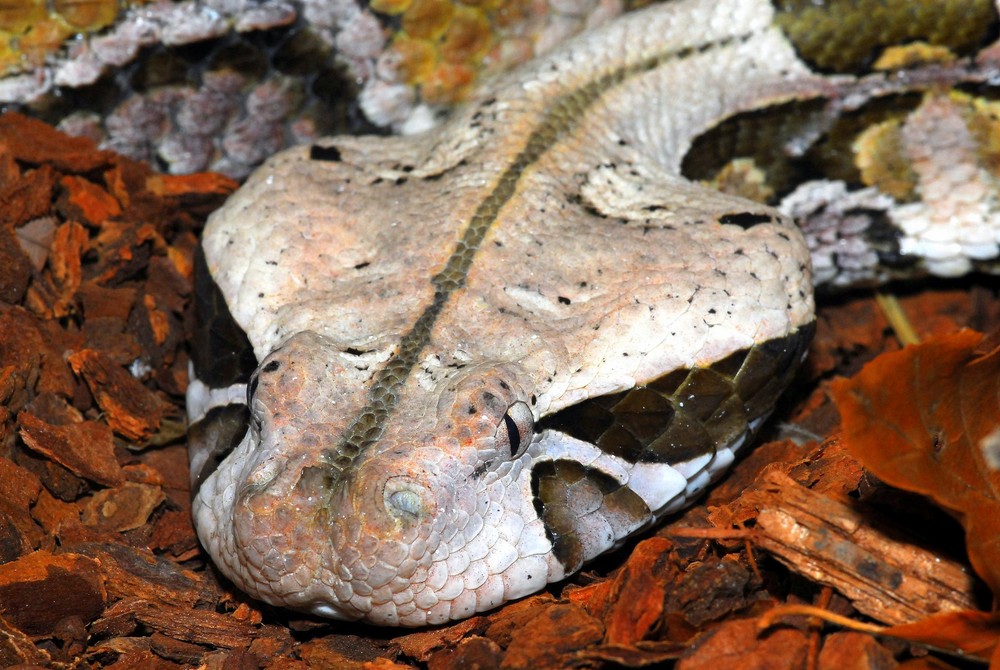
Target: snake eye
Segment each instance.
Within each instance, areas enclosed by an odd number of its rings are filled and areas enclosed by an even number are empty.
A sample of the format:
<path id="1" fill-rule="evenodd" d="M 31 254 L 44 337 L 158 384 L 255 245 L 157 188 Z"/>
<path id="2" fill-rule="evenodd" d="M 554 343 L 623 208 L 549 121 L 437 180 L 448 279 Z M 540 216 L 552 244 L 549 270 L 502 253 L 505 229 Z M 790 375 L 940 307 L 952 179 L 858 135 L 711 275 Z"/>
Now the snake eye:
<path id="1" fill-rule="evenodd" d="M 504 415 L 502 423 L 498 427 L 497 436 L 498 444 L 506 443 L 509 447 L 509 453 L 511 458 L 519 457 L 530 442 L 533 428 L 533 415 L 525 402 L 517 401 L 510 406 Z"/>
<path id="2" fill-rule="evenodd" d="M 430 491 L 410 478 L 403 476 L 395 476 L 386 481 L 383 492 L 383 499 L 386 510 L 395 517 L 402 520 L 415 521 L 433 512 L 432 507 L 427 501 L 430 495 Z"/>
<path id="3" fill-rule="evenodd" d="M 421 504 L 419 495 L 415 492 L 410 490 L 401 490 L 392 493 L 388 497 L 388 503 L 400 514 L 415 518 L 419 516 L 421 509 Z"/>

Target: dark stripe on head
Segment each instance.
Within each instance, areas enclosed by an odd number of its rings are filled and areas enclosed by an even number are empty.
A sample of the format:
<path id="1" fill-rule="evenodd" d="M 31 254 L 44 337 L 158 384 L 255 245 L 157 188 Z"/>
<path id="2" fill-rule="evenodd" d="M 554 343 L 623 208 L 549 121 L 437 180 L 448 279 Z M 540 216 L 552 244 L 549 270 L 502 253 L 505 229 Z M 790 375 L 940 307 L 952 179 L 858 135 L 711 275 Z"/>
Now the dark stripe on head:
<path id="1" fill-rule="evenodd" d="M 341 473 L 349 469 L 360 454 L 379 440 L 384 432 L 385 422 L 397 402 L 398 391 L 418 361 L 420 355 L 429 341 L 432 328 L 451 295 L 464 286 L 474 257 L 501 210 L 514 194 L 518 183 L 525 170 L 534 164 L 552 147 L 574 129 L 589 108 L 605 93 L 633 76 L 650 71 L 667 60 L 726 46 L 740 39 L 731 38 L 720 41 L 648 58 L 632 66 L 613 70 L 579 88 L 554 99 L 539 123 L 528 136 L 524 147 L 498 178 L 494 187 L 479 204 L 443 269 L 430 279 L 435 292 L 432 302 L 421 314 L 412 328 L 402 337 L 396 353 L 377 374 L 369 390 L 367 403 L 346 429 L 344 437 L 337 447 L 325 453 L 327 464 Z"/>
<path id="2" fill-rule="evenodd" d="M 203 418 L 188 427 L 188 440 L 193 464 L 198 459 L 204 459 L 197 473 L 192 472 L 192 498 L 196 495 L 204 481 L 216 470 L 221 463 L 242 441 L 249 427 L 250 409 L 241 403 L 214 407 L 207 412 Z"/>
<path id="3" fill-rule="evenodd" d="M 815 330 L 811 323 L 786 336 L 766 341 L 750 348 L 738 351 L 707 367 L 677 370 L 633 390 L 590 399 L 543 419 L 538 430 L 554 429 L 598 446 L 605 452 L 631 462 L 681 463 L 732 444 L 747 434 L 754 422 L 770 413 L 781 391 L 789 384 Z"/>
<path id="4" fill-rule="evenodd" d="M 195 325 L 191 349 L 191 358 L 196 378 L 212 388 L 221 388 L 237 383 L 246 383 L 257 366 L 257 360 L 246 334 L 233 318 L 220 289 L 208 271 L 203 249 L 199 244 L 194 255 L 194 313 Z"/>
<path id="5" fill-rule="evenodd" d="M 539 461 L 533 468 L 531 484 L 535 510 L 545 526 L 546 535 L 552 544 L 554 554 L 569 574 L 578 570 L 588 558 L 587 544 L 595 541 L 584 536 L 589 515 L 596 514 L 605 517 L 613 524 L 623 519 L 631 521 L 630 526 L 639 527 L 651 518 L 649 508 L 637 494 L 604 472 L 574 460 Z M 603 538 L 602 551 L 611 547 L 618 537 Z"/>

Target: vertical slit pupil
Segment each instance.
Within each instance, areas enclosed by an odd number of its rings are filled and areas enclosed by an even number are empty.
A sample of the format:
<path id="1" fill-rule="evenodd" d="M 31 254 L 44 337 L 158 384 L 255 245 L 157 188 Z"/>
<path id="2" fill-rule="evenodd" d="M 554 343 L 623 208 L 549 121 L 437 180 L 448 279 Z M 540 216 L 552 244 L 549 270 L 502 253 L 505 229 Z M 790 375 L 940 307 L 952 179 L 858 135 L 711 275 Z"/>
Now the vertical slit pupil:
<path id="1" fill-rule="evenodd" d="M 516 424 L 509 414 L 510 413 L 505 413 L 503 419 L 508 435 L 508 440 L 510 444 L 510 452 L 512 457 L 519 451 L 520 447 L 521 437 Z"/>

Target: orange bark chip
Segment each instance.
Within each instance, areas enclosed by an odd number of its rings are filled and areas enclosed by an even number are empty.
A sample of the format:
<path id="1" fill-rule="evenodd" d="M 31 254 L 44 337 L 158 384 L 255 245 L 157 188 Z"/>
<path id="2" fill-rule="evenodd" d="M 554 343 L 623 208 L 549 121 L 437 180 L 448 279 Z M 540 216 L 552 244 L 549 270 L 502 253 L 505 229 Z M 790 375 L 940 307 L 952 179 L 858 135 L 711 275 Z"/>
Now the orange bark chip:
<path id="1" fill-rule="evenodd" d="M 104 353 L 87 349 L 69 356 L 70 367 L 87 383 L 97 403 L 105 413 L 108 424 L 115 432 L 130 440 L 147 440 L 159 426 L 164 409 L 157 397 L 139 381 L 122 368 L 114 364 Z"/>
<path id="2" fill-rule="evenodd" d="M 65 190 L 65 208 L 67 216 L 78 217 L 90 224 L 96 226 L 107 219 L 120 216 L 122 212 L 122 208 L 119 202 L 109 193 L 96 184 L 82 177 L 71 175 L 67 175 L 60 180 L 60 184 Z"/>
<path id="3" fill-rule="evenodd" d="M 180 175 L 152 174 L 146 179 L 146 189 L 159 197 L 211 196 L 226 196 L 236 190 L 238 183 L 232 179 L 217 173 L 194 173 L 196 174 Z"/>
<path id="4" fill-rule="evenodd" d="M 157 507 L 166 500 L 160 487 L 126 481 L 122 486 L 97 492 L 83 508 L 82 519 L 83 523 L 105 530 L 120 532 L 137 529 L 144 525 Z"/>
<path id="5" fill-rule="evenodd" d="M 103 423 L 88 421 L 63 425 L 53 425 L 26 411 L 20 414 L 21 429 L 20 434 L 26 445 L 34 451 L 65 467 L 78 476 L 103 485 L 112 486 L 121 484 L 125 480 L 114 454 L 114 447 L 111 429 Z"/>
<path id="6" fill-rule="evenodd" d="M 28 635 L 41 636 L 55 632 L 65 619 L 75 618 L 87 624 L 96 619 L 103 612 L 107 598 L 99 562 L 77 554 L 56 554 L 40 551 L 0 566 L 0 614 L 13 625 Z"/>
<path id="7" fill-rule="evenodd" d="M 17 160 L 36 165 L 46 163 L 62 171 L 81 173 L 90 171 L 111 163 L 115 160 L 115 155 L 109 151 L 99 151 L 92 139 L 68 136 L 41 121 L 13 112 L 6 112 L 0 116 L 0 142 L 4 143 Z"/>

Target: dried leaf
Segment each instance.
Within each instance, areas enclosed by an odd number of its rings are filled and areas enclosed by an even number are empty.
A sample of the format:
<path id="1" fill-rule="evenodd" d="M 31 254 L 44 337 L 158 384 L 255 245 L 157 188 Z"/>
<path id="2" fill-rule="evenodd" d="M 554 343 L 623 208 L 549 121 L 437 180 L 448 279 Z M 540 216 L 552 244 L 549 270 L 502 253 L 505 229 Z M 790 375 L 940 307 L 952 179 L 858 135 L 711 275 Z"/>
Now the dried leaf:
<path id="1" fill-rule="evenodd" d="M 26 223 L 33 219 L 50 214 L 53 190 L 58 176 L 49 165 L 45 165 L 36 169 L 26 171 L 10 181 L 4 181 L 0 187 L 0 201 L 4 204 L 0 210 L 0 224 L 17 227 Z M 4 123 L 9 115 L 3 113 L 0 117 L 0 134 L 1 136 Z"/>
<path id="2" fill-rule="evenodd" d="M 317 638 L 301 645 L 298 650 L 298 656 L 309 664 L 309 668 L 336 668 L 346 670 L 363 670 L 364 664 L 375 660 L 383 652 L 372 641 L 353 635 L 338 635 Z"/>
<path id="3" fill-rule="evenodd" d="M 78 223 L 70 221 L 55 229 L 49 260 L 49 268 L 53 282 L 54 296 L 51 302 L 51 306 L 54 316 L 61 317 L 72 313 L 74 307 L 75 295 L 82 282 L 82 258 L 89 245 L 88 234 L 85 228 Z"/>
<path id="4" fill-rule="evenodd" d="M 997 405 L 1000 394 L 1000 347 L 982 355 L 976 350 L 984 336 L 973 331 L 963 331 L 878 357 L 853 378 L 836 380 L 831 390 L 843 418 L 843 438 L 849 450 L 878 477 L 896 487 L 926 495 L 961 519 L 966 531 L 968 553 L 974 569 L 989 584 L 995 594 L 1000 594 L 1000 443 Z"/>
<path id="5" fill-rule="evenodd" d="M 891 627 L 885 630 L 884 634 L 944 650 L 957 652 L 984 660 L 988 660 L 997 653 L 1000 640 L 1000 616 L 992 613 L 969 611 L 936 615 L 914 623 Z"/>
<path id="6" fill-rule="evenodd" d="M 605 621 L 606 631 L 604 642 L 610 644 L 632 644 L 645 638 L 659 621 L 664 609 L 664 602 L 668 588 L 679 572 L 676 567 L 669 563 L 669 553 L 673 545 L 665 538 L 654 537 L 644 541 L 637 546 L 624 567 L 616 576 L 610 598 L 610 607 Z"/>
<path id="7" fill-rule="evenodd" d="M 677 670 L 715 670 L 728 667 L 751 668 L 767 668 L 771 670 L 797 670 L 806 666 L 808 643 L 805 635 L 796 629 L 780 629 L 759 637 L 756 622 L 751 619 L 728 621 L 717 629 L 689 655 L 677 662 Z"/>
<path id="8" fill-rule="evenodd" d="M 28 256 L 35 271 L 40 272 L 44 266 L 49 254 L 54 238 L 54 232 L 59 220 L 52 216 L 41 216 L 30 221 L 22 226 L 15 229 L 17 240 L 23 252 Z"/>
<path id="9" fill-rule="evenodd" d="M 886 668 L 892 668 L 895 663 L 892 652 L 881 644 L 872 636 L 854 632 L 839 632 L 829 636 L 825 641 L 819 655 L 817 665 L 818 670 L 862 670 Z"/>
<path id="10" fill-rule="evenodd" d="M 48 653 L 37 648 L 28 636 L 13 626 L 0 616 L 0 638 L 2 642 L 0 646 L 0 667 L 8 668 L 21 666 L 32 667 L 47 667 L 51 659 Z"/>
<path id="11" fill-rule="evenodd" d="M 146 189 L 156 195 L 163 197 L 227 196 L 236 189 L 238 183 L 223 175 L 215 173 L 195 173 L 197 174 L 179 175 L 153 174 L 146 179 Z"/>
<path id="12" fill-rule="evenodd" d="M 428 661 L 428 670 L 443 670 L 469 668 L 477 668 L 483 670 L 487 670 L 499 668 L 503 653 L 499 646 L 490 640 L 482 637 L 475 636 L 462 640 L 455 648 L 442 650 L 432 655 Z"/>

